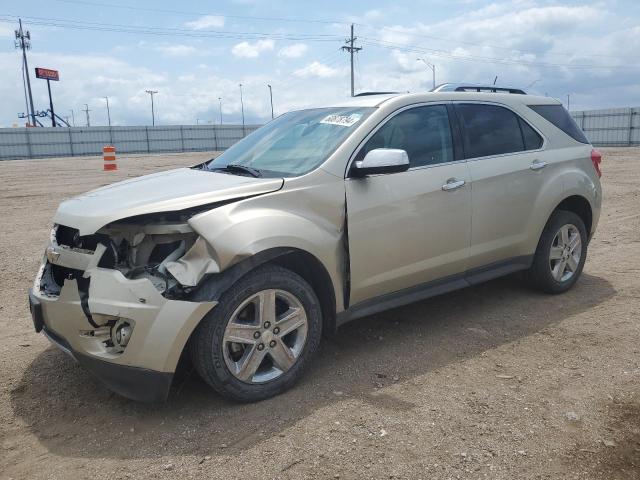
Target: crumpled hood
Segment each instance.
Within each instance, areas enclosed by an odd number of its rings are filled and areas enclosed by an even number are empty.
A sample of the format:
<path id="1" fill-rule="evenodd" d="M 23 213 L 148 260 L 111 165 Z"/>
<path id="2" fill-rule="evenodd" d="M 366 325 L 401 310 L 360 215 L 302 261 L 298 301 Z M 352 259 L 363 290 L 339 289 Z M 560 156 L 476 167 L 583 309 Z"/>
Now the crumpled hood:
<path id="1" fill-rule="evenodd" d="M 108 223 L 121 219 L 143 214 L 176 211 L 207 204 L 267 193 L 279 190 L 285 181 L 281 178 L 257 178 L 185 168 L 180 168 L 123 181 L 94 190 L 61 203 L 54 217 L 55 223 L 79 229 L 81 235 L 92 234 Z"/>

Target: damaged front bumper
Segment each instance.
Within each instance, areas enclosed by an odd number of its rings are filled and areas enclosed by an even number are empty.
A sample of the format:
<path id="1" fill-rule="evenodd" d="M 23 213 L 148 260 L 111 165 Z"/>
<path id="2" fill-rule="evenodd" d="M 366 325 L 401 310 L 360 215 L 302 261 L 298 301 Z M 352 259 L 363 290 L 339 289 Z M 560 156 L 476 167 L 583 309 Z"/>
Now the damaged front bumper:
<path id="1" fill-rule="evenodd" d="M 81 252 L 65 251 L 66 259 L 62 261 L 62 256 L 53 258 L 49 251 L 28 298 L 36 331 L 43 331 L 52 342 L 68 353 L 112 390 L 126 397 L 141 401 L 162 401 L 166 399 L 178 361 L 189 337 L 201 319 L 218 302 L 197 302 L 166 299 L 148 278 L 128 279 L 119 270 L 96 267 L 97 263 Z M 83 271 L 82 277 L 65 279 L 58 294 L 53 294 L 42 287 L 42 276 L 51 260 L 88 268 Z M 114 344 L 114 328 L 127 325 L 127 342 L 122 345 Z M 78 287 L 87 278 L 88 292 Z"/>

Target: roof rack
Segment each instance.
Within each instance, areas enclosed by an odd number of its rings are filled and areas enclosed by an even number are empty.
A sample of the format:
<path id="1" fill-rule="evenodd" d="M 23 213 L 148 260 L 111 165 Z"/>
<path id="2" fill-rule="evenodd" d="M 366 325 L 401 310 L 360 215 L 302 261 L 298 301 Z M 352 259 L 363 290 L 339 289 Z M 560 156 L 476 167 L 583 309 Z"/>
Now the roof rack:
<path id="1" fill-rule="evenodd" d="M 473 92 L 496 93 L 505 93 L 526 95 L 525 91 L 519 88 L 505 87 L 493 85 L 458 84 L 446 83 L 438 86 L 430 91 L 433 92 Z"/>
<path id="2" fill-rule="evenodd" d="M 376 95 L 380 95 L 397 94 L 401 92 L 383 91 L 380 92 L 364 92 L 353 95 L 356 97 L 367 96 Z"/>

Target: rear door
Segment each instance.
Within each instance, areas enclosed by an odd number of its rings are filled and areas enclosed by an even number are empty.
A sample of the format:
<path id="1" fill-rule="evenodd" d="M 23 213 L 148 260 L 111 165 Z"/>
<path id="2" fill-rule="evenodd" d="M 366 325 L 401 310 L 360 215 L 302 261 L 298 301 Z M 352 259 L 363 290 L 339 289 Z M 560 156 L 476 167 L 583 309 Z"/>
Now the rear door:
<path id="1" fill-rule="evenodd" d="M 395 148 L 405 150 L 409 155 L 410 169 L 400 173 L 373 175 L 363 178 L 346 178 L 346 187 L 351 279 L 351 303 L 355 304 L 366 299 L 393 292 L 465 271 L 470 241 L 470 199 L 469 178 L 466 162 L 455 154 L 450 121 L 446 105 L 432 104 L 407 108 L 397 112 L 372 133 L 353 160 L 361 160 L 368 151 L 377 148 Z"/>
<path id="2" fill-rule="evenodd" d="M 526 251 L 530 217 L 538 196 L 550 170 L 544 160 L 543 137 L 527 122 L 512 110 L 503 105 L 482 103 L 455 103 L 455 109 L 461 125 L 463 144 L 472 183 L 472 223 L 469 268 L 473 269 L 506 260 L 527 262 L 522 256 L 534 253 Z"/>

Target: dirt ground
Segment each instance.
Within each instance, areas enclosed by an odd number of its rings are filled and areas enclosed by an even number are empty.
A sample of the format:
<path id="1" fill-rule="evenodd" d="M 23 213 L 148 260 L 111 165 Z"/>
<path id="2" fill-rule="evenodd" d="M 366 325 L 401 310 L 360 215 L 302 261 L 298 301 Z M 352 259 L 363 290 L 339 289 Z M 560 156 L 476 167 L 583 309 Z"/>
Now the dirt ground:
<path id="1" fill-rule="evenodd" d="M 298 386 L 282 396 L 255 404 L 239 405 L 221 399 L 193 374 L 177 380 L 167 404 L 151 406 L 132 402 L 112 394 L 34 331 L 27 307 L 27 292 L 36 273 L 56 207 L 62 199 L 116 180 L 176 166 L 193 164 L 211 155 L 191 154 L 120 158 L 118 173 L 103 172 L 99 157 L 0 162 L 0 201 L 3 225 L 0 231 L 0 478 L 29 479 L 217 478 L 464 479 L 639 479 L 640 473 L 640 149 L 603 149 L 604 208 L 596 236 L 591 244 L 585 271 L 575 289 L 559 297 L 531 292 L 516 275 L 356 321 L 342 328 L 335 338 L 325 341 L 312 369 Z"/>

